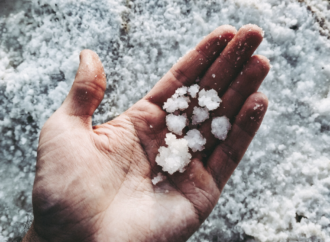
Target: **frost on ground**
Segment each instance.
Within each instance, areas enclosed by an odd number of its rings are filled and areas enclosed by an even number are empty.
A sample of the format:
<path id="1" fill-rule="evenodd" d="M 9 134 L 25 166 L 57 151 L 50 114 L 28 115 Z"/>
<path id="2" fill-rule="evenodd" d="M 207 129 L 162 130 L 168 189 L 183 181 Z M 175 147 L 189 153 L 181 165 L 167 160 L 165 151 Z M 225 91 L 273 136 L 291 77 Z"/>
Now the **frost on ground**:
<path id="1" fill-rule="evenodd" d="M 145 0 L 125 1 L 106 0 L 92 1 L 65 0 L 17 1 L 1 0 L 0 5 L 0 156 L 0 241 L 16 241 L 24 231 L 25 224 L 32 221 L 31 193 L 34 176 L 36 152 L 40 128 L 50 115 L 58 108 L 70 89 L 79 61 L 79 52 L 86 47 L 97 52 L 104 64 L 108 80 L 108 85 L 104 100 L 94 116 L 94 123 L 100 123 L 110 119 L 121 113 L 147 93 L 150 89 L 180 57 L 195 46 L 202 38 L 219 25 L 230 24 L 238 28 L 247 23 L 257 24 L 265 30 L 265 38 L 257 52 L 269 58 L 272 68 L 261 89 L 269 98 L 269 107 L 261 127 L 243 159 L 226 186 L 215 209 L 197 232 L 191 237 L 191 241 L 330 241 L 330 194 L 329 190 L 330 164 L 330 70 L 329 59 L 330 55 L 329 30 L 321 28 L 315 15 L 302 3 L 292 0 L 263 0 L 157 1 Z M 322 26 L 329 26 L 329 1 L 305 0 L 324 15 Z"/>

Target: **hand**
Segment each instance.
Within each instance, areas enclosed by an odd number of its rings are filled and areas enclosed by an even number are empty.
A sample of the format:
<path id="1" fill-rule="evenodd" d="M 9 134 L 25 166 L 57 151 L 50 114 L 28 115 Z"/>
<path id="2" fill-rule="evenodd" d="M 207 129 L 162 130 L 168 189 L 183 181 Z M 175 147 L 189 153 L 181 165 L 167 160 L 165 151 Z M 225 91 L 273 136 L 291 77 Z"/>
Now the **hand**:
<path id="1" fill-rule="evenodd" d="M 262 93 L 255 93 L 269 70 L 269 61 L 263 56 L 251 56 L 262 40 L 262 30 L 254 25 L 246 25 L 237 32 L 232 26 L 221 26 L 203 39 L 196 48 L 183 57 L 155 86 L 145 97 L 117 118 L 104 124 L 92 127 L 91 122 L 93 113 L 102 100 L 106 86 L 106 80 L 102 65 L 96 54 L 88 50 L 81 52 L 81 63 L 71 90 L 63 104 L 45 124 L 41 131 L 38 152 L 36 175 L 33 191 L 34 222 L 24 241 L 176 241 L 185 241 L 194 233 L 210 213 L 216 204 L 224 186 L 241 159 L 260 125 L 267 108 L 267 99 Z M 192 85 L 199 76 L 201 88 L 217 90 L 223 101 L 220 107 L 214 112 L 214 116 L 226 115 L 233 124 L 228 136 L 224 142 L 217 141 L 210 131 L 211 118 L 199 127 L 207 142 L 204 151 L 193 155 L 193 159 L 184 173 L 166 174 L 166 180 L 154 186 L 151 180 L 161 169 L 155 162 L 159 147 L 164 145 L 165 134 L 168 133 L 165 122 L 166 113 L 162 109 L 162 105 L 179 87 Z M 193 110 L 191 106 L 187 111 L 189 116 Z"/>

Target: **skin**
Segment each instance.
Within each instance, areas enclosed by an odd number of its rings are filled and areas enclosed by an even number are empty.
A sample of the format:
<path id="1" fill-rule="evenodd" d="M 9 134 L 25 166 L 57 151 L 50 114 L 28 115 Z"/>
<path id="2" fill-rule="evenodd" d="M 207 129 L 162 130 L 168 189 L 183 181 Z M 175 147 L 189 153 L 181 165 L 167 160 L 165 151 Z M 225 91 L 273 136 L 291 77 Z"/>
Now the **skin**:
<path id="1" fill-rule="evenodd" d="M 216 204 L 223 188 L 244 154 L 260 125 L 267 108 L 268 101 L 265 95 L 256 91 L 269 71 L 269 61 L 263 56 L 251 56 L 262 40 L 262 30 L 254 25 L 247 25 L 236 31 L 232 26 L 221 26 L 207 36 L 191 51 L 180 60 L 154 87 L 146 96 L 117 118 L 104 124 L 92 127 L 92 115 L 102 100 L 106 86 L 106 80 L 101 62 L 96 54 L 89 50 L 82 50 L 80 66 L 70 92 L 62 105 L 45 124 L 40 134 L 35 181 L 33 191 L 33 201 L 34 221 L 23 241 L 176 241 L 186 241 L 198 228 L 210 213 Z M 184 173 L 177 172 L 172 175 L 163 172 L 167 179 L 154 186 L 150 180 L 162 170 L 155 162 L 159 147 L 164 145 L 164 140 L 167 130 L 165 120 L 166 113 L 162 109 L 162 105 L 179 87 L 192 85 L 199 76 L 201 88 L 217 90 L 223 101 L 220 108 L 212 112 L 211 117 L 226 115 L 231 121 L 232 127 L 226 140 L 221 142 L 213 137 L 210 131 L 211 119 L 197 127 L 207 140 L 205 150 L 193 154 L 192 160 Z M 193 111 L 191 107 L 187 111 L 189 117 Z M 196 105 L 197 101 L 192 99 L 191 106 Z"/>

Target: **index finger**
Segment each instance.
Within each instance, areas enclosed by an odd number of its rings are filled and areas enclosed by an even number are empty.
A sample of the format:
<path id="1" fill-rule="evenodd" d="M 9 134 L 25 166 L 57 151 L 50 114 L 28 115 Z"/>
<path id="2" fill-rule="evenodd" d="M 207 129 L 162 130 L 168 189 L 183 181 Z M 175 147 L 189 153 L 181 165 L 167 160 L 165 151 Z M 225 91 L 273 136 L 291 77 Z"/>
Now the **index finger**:
<path id="1" fill-rule="evenodd" d="M 165 101 L 173 95 L 176 89 L 184 85 L 188 86 L 194 83 L 198 77 L 200 77 L 212 64 L 217 58 L 222 51 L 233 38 L 237 32 L 234 27 L 228 25 L 224 25 L 217 28 L 203 39 L 197 46 L 178 61 L 165 75 L 144 98 L 145 99 L 161 107 Z"/>

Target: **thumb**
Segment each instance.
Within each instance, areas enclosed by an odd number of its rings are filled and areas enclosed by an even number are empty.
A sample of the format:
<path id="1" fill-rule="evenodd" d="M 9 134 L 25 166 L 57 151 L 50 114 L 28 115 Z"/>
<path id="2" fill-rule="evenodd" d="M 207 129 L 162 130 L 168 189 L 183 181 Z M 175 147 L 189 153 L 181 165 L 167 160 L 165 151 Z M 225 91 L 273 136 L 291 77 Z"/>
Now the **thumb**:
<path id="1" fill-rule="evenodd" d="M 90 50 L 83 50 L 80 54 L 80 64 L 74 81 L 71 89 L 61 108 L 67 115 L 90 119 L 96 109 L 102 100 L 103 98 L 106 87 L 106 79 L 104 71 L 103 66 L 97 54 Z"/>

